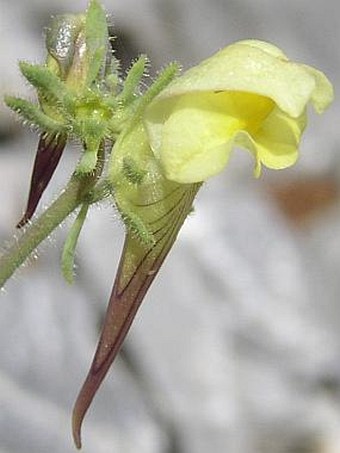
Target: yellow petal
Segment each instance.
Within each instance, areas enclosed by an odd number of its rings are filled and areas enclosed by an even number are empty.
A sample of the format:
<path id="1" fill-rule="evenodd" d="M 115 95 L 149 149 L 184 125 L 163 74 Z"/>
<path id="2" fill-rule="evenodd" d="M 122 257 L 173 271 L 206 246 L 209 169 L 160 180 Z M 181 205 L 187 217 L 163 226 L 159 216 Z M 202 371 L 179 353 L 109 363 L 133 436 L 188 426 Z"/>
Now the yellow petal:
<path id="1" fill-rule="evenodd" d="M 173 81 L 154 101 L 154 104 L 163 99 L 191 92 L 214 91 L 234 91 L 249 92 L 271 98 L 283 111 L 293 117 L 297 117 L 301 115 L 307 104 L 313 98 L 320 98 L 321 93 L 325 90 L 324 98 L 332 99 L 332 94 L 329 89 L 330 83 L 325 83 L 325 75 L 321 80 L 319 72 L 305 65 L 289 62 L 281 50 L 271 44 L 253 40 L 238 42 L 223 49 L 201 63 L 185 72 L 181 77 Z"/>
<path id="2" fill-rule="evenodd" d="M 161 148 L 159 152 L 160 161 L 166 177 L 176 182 L 189 183 L 201 181 L 222 171 L 228 160 L 234 134 L 243 127 L 240 119 L 230 114 L 232 108 L 228 109 L 226 96 L 219 96 L 212 93 L 203 93 L 199 96 L 189 95 L 180 97 L 169 117 L 164 123 L 161 132 Z"/>
<path id="3" fill-rule="evenodd" d="M 314 77 L 316 84 L 315 89 L 312 94 L 311 101 L 315 109 L 319 113 L 323 113 L 326 108 L 330 105 L 334 98 L 334 93 L 333 86 L 324 74 L 320 71 L 312 67 L 303 64 L 304 69 L 310 73 Z"/>
<path id="4" fill-rule="evenodd" d="M 287 61 L 289 60 L 287 56 L 283 53 L 283 51 L 274 45 L 270 43 L 263 41 L 254 39 L 250 39 L 248 40 L 243 40 L 236 43 L 234 44 L 239 44 L 246 45 L 252 47 L 257 48 L 268 54 L 276 58 Z"/>
<path id="5" fill-rule="evenodd" d="M 152 101 L 145 111 L 144 119 L 151 147 L 155 155 L 160 161 L 167 177 L 176 181 L 186 183 L 201 181 L 221 171 L 228 160 L 233 142 L 248 149 L 254 154 L 256 161 L 255 174 L 259 175 L 262 164 L 275 169 L 288 167 L 296 162 L 300 138 L 305 126 L 307 104 L 311 102 L 319 114 L 329 105 L 333 98 L 332 86 L 324 74 L 309 66 L 289 61 L 286 55 L 279 49 L 271 44 L 256 40 L 240 41 L 225 48 L 176 79 Z"/>
<path id="6" fill-rule="evenodd" d="M 278 109 L 275 109 L 262 124 L 260 128 L 254 136 L 245 131 L 241 131 L 235 138 L 235 144 L 249 150 L 254 154 L 256 161 L 255 175 L 259 177 L 261 164 L 273 169 L 282 169 L 293 165 L 296 161 L 298 157 L 298 149 L 302 133 L 306 125 L 306 116 L 304 112 L 298 119 L 291 118 Z"/>

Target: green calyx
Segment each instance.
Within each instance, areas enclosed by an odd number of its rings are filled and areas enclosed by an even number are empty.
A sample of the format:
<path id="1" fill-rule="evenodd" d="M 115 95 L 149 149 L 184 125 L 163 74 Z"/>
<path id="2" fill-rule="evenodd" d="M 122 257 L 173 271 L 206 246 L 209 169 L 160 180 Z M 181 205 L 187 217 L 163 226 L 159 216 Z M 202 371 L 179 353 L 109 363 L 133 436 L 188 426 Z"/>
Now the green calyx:
<path id="1" fill-rule="evenodd" d="M 142 245 L 152 244 L 155 240 L 149 224 L 149 213 L 145 218 L 145 209 L 140 212 L 134 205 L 140 193 L 152 193 L 153 179 L 162 185 L 162 175 L 146 139 L 142 117 L 147 106 L 178 74 L 178 65 L 171 64 L 161 72 L 152 85 L 143 93 L 141 82 L 147 71 L 149 62 L 145 55 L 141 55 L 131 66 L 125 77 L 121 74 L 119 62 L 112 53 L 105 12 L 97 0 L 91 0 L 86 14 L 66 14 L 54 17 L 46 33 L 46 45 L 47 55 L 45 64 L 32 64 L 23 60 L 19 65 L 22 74 L 36 90 L 38 103 L 11 96 L 4 98 L 7 105 L 32 127 L 42 131 L 35 164 L 27 210 L 19 226 L 29 220 L 56 166 L 66 143 L 72 139 L 82 144 L 82 152 L 73 177 L 82 179 L 89 186 L 82 193 L 78 206 L 82 206 L 66 241 L 62 259 L 62 271 L 67 281 L 72 282 L 75 249 L 89 206 L 110 195 L 119 209 L 123 221 L 127 228 Z M 52 163 L 46 167 L 46 155 Z M 59 154 L 53 163 L 54 150 Z M 111 151 L 112 157 L 106 160 Z"/>

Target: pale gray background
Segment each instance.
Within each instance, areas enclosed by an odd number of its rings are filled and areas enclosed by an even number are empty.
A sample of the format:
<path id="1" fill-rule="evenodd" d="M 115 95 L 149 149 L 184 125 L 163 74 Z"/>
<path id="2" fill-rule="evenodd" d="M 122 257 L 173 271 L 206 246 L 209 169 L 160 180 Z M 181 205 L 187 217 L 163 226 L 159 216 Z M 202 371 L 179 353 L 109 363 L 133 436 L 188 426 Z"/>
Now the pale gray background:
<path id="1" fill-rule="evenodd" d="M 91 408 L 83 428 L 84 453 L 339 453 L 340 445 L 340 207 L 337 201 L 326 209 L 317 212 L 303 229 L 291 224 L 268 193 L 267 186 L 308 178 L 325 178 L 337 187 L 340 176 L 339 141 L 339 106 L 337 102 L 320 118 L 311 112 L 310 127 L 301 146 L 301 158 L 294 169 L 283 172 L 266 172 L 260 182 L 252 178 L 252 159 L 244 152 L 236 151 L 226 172 L 207 183 L 196 202 L 196 212 L 187 222 L 176 245 L 144 303 L 123 350 Z M 68 453 L 74 451 L 70 435 L 70 416 L 74 399 L 89 367 L 120 254 L 123 230 L 110 205 L 93 211 L 82 235 L 77 256 L 78 278 L 73 288 L 64 283 L 57 265 L 66 228 L 60 228 L 6 287 L 0 299 L 0 453 Z M 280 46 L 291 58 L 322 68 L 337 88 L 339 81 L 340 3 L 336 0 L 105 0 L 105 5 L 117 29 L 120 51 L 132 57 L 142 52 L 149 54 L 155 70 L 174 58 L 187 67 L 231 42 L 251 37 L 268 40 Z M 0 92 L 34 96 L 16 68 L 18 58 L 39 62 L 44 56 L 42 31 L 52 13 L 84 10 L 86 1 L 0 0 Z M 25 205 L 37 137 L 22 127 L 2 104 L 0 108 L 0 238 L 9 239 Z M 46 206 L 62 187 L 77 156 L 77 149 L 69 149 L 41 205 Z"/>

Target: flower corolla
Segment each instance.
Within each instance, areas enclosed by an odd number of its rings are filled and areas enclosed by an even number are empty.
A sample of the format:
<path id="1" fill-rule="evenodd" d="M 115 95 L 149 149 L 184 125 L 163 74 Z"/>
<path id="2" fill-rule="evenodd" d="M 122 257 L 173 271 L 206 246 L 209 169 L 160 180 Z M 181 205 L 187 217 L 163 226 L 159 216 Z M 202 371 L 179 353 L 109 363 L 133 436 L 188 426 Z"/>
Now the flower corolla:
<path id="1" fill-rule="evenodd" d="M 236 146 L 249 150 L 255 158 L 255 176 L 260 175 L 262 165 L 274 169 L 281 169 L 293 165 L 297 159 L 301 136 L 305 128 L 307 116 L 306 111 L 307 106 L 310 101 L 317 112 L 322 113 L 333 99 L 333 90 L 331 84 L 323 73 L 309 66 L 290 61 L 282 51 L 272 44 L 255 40 L 246 40 L 230 45 L 191 69 L 175 80 L 150 103 L 144 118 L 151 147 L 167 178 L 182 183 L 190 183 L 202 181 L 221 172 L 227 163 L 232 149 Z"/>

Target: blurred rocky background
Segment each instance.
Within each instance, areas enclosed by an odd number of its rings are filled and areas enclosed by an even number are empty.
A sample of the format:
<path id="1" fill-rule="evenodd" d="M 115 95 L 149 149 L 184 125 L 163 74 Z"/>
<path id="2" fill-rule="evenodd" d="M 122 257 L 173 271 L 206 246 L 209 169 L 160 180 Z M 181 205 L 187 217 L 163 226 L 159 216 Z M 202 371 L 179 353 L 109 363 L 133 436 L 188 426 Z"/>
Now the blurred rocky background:
<path id="1" fill-rule="evenodd" d="M 121 353 L 101 389 L 85 421 L 83 433 L 84 453 L 340 453 L 340 210 L 339 199 L 340 171 L 339 105 L 337 101 L 320 119 L 311 111 L 309 128 L 302 145 L 300 159 L 295 168 L 281 172 L 265 171 L 261 180 L 253 180 L 251 156 L 236 150 L 226 171 L 206 184 L 197 201 L 195 214 L 187 221 L 177 243 L 143 305 Z M 71 287 L 62 280 L 58 264 L 67 225 L 57 230 L 6 286 L 0 298 L 0 453 L 68 453 L 74 451 L 70 433 L 71 408 L 91 361 L 122 245 L 123 230 L 116 213 L 109 204 L 101 209 L 94 208 L 81 236 L 77 257 L 77 283 Z M 339 82 L 340 3 L 336 0 L 105 0 L 116 37 L 117 52 L 127 66 L 130 59 L 143 52 L 150 56 L 154 70 L 176 58 L 187 68 L 228 43 L 249 37 L 273 41 L 292 58 L 321 68 L 338 88 Z M 52 14 L 85 10 L 86 1 L 0 0 L 0 94 L 34 95 L 19 75 L 17 60 L 24 59 L 37 62 L 44 58 L 43 30 Z M 0 240 L 9 240 L 24 209 L 37 138 L 30 130 L 24 130 L 7 108 L 0 104 Z M 39 211 L 53 199 L 69 176 L 70 167 L 79 154 L 75 146 L 69 147 Z"/>

